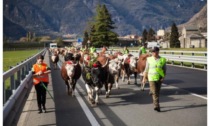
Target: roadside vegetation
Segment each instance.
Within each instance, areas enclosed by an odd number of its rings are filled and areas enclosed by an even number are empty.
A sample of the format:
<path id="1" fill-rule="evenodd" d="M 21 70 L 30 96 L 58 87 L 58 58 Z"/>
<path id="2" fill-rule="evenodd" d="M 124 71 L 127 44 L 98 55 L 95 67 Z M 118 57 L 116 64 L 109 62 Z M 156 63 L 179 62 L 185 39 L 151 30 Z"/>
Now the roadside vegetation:
<path id="1" fill-rule="evenodd" d="M 33 50 L 26 50 L 10 51 L 3 51 L 3 70 L 4 72 L 10 69 L 11 66 L 15 66 L 22 61 L 26 60 L 27 58 L 31 57 L 39 52 L 41 50 L 35 49 Z"/>

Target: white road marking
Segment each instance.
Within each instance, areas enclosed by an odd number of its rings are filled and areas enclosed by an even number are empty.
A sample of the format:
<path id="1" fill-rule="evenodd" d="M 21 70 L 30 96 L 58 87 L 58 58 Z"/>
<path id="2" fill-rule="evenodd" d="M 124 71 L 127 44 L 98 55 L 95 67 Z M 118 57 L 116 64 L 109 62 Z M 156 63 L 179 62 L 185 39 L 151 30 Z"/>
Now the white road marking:
<path id="1" fill-rule="evenodd" d="M 92 126 L 100 126 L 100 125 L 96 119 L 93 115 L 90 110 L 85 103 L 78 92 L 76 88 L 75 89 L 75 95 L 77 99 L 80 104 L 80 105 L 85 113 Z M 82 90 L 83 90 L 81 86 L 77 84 L 76 87 Z M 60 61 L 58 64 L 59 68 L 61 68 Z"/>
<path id="2" fill-rule="evenodd" d="M 189 93 L 191 92 L 188 93 L 194 96 L 202 98 L 207 100 L 207 97 L 204 97 L 204 96 L 193 93 Z"/>
<path id="3" fill-rule="evenodd" d="M 75 93 L 76 97 L 80 104 L 82 108 L 90 122 L 92 126 L 100 126 L 100 125 L 96 119 L 93 115 L 90 110 L 85 103 L 76 89 L 75 88 Z M 82 89 L 82 87 L 81 86 L 77 84 L 76 86 L 80 89 Z"/>
<path id="4" fill-rule="evenodd" d="M 205 97 L 201 95 L 196 94 L 188 91 L 184 89 L 183 89 L 173 86 L 165 84 L 161 84 L 164 86 L 169 86 L 179 89 L 183 90 L 187 92 L 191 95 L 201 98 L 207 100 L 207 97 Z"/>

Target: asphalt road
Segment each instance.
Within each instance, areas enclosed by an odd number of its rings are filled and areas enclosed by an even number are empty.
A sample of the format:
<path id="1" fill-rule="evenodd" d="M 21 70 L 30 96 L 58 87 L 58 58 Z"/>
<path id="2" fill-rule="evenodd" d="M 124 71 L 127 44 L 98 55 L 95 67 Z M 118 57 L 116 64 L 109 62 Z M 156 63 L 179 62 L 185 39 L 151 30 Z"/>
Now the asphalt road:
<path id="1" fill-rule="evenodd" d="M 61 77 L 59 69 L 54 70 L 51 63 L 52 73 L 51 75 L 52 79 L 52 92 L 54 95 L 55 101 L 55 105 L 50 99 L 48 95 L 47 105 L 52 107 L 48 109 L 53 111 L 45 114 L 49 116 L 54 114 L 56 116 L 50 121 L 54 123 L 47 122 L 48 120 L 43 116 L 44 114 L 33 114 L 34 118 L 43 117 L 42 121 L 37 124 L 33 122 L 33 126 L 34 125 L 46 125 L 69 126 L 89 126 L 93 125 L 110 126 L 180 126 L 207 126 L 207 72 L 203 71 L 176 67 L 171 66 L 167 66 L 167 75 L 161 90 L 160 96 L 160 100 L 161 112 L 157 112 L 153 110 L 152 99 L 149 95 L 149 88 L 147 84 L 145 90 L 146 91 L 140 91 L 139 85 L 134 85 L 132 80 L 130 86 L 120 80 L 120 89 L 113 88 L 110 98 L 105 98 L 104 86 L 101 93 L 99 101 L 101 103 L 97 106 L 91 106 L 87 99 L 87 94 L 85 89 L 85 85 L 83 79 L 80 79 L 77 84 L 75 97 L 68 96 L 66 92 L 66 87 Z M 25 123 L 31 126 L 32 122 Z M 33 104 L 36 104 L 35 100 Z M 27 118 L 30 119 L 30 116 Z"/>

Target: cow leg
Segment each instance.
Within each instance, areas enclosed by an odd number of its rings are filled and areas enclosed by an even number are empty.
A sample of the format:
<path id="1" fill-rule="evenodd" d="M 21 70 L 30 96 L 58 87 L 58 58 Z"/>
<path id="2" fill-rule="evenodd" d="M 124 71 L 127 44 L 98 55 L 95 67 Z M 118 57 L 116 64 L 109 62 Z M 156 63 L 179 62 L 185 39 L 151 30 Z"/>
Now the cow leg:
<path id="1" fill-rule="evenodd" d="M 141 88 L 140 86 L 141 91 L 144 91 L 145 83 L 142 83 L 143 75 L 144 74 L 140 73 L 140 80 Z"/>
<path id="2" fill-rule="evenodd" d="M 88 99 L 93 105 L 94 103 L 93 96 L 93 92 L 91 88 L 88 84 L 85 84 L 86 89 L 88 94 Z"/>
<path id="3" fill-rule="evenodd" d="M 108 85 L 108 89 L 106 93 L 106 98 L 110 98 L 109 97 L 111 91 L 112 85 L 110 82 Z"/>
<path id="4" fill-rule="evenodd" d="M 69 82 L 67 81 L 65 81 L 67 89 L 67 94 L 70 95 L 71 93 L 70 94 L 70 89 Z"/>
<path id="5" fill-rule="evenodd" d="M 96 106 L 99 102 L 99 89 L 96 85 L 95 89 L 96 93 L 95 102 Z"/>
<path id="6" fill-rule="evenodd" d="M 127 75 L 127 83 L 129 86 L 130 82 L 130 75 Z"/>
<path id="7" fill-rule="evenodd" d="M 57 69 L 57 63 L 55 63 L 55 69 Z"/>
<path id="8" fill-rule="evenodd" d="M 72 98 L 75 94 L 74 95 L 74 90 L 75 84 L 72 84 L 71 87 L 72 92 L 71 93 Z"/>
<path id="9" fill-rule="evenodd" d="M 68 80 L 69 85 L 68 83 L 69 87 L 68 92 L 69 90 L 68 94 L 71 95 L 72 95 L 72 80 L 70 80 L 72 79 Z"/>
<path id="10" fill-rule="evenodd" d="M 53 68 L 55 71 L 55 65 L 53 61 Z"/>
<path id="11" fill-rule="evenodd" d="M 135 81 L 134 84 L 137 85 L 137 74 L 138 73 L 134 72 L 134 77 Z"/>
<path id="12" fill-rule="evenodd" d="M 119 77 L 118 75 L 115 75 L 114 80 L 116 85 L 116 89 L 119 89 L 120 88 L 118 83 Z"/>
<path id="13" fill-rule="evenodd" d="M 124 83 L 125 79 L 125 72 L 126 71 L 122 70 L 122 80 Z"/>
<path id="14" fill-rule="evenodd" d="M 145 83 L 141 83 L 141 90 L 144 91 Z"/>
<path id="15" fill-rule="evenodd" d="M 76 82 L 75 79 L 72 85 L 72 97 L 76 95 L 75 94 L 74 91 L 76 86 Z"/>
<path id="16" fill-rule="evenodd" d="M 108 94 L 107 96 L 108 90 L 108 85 L 109 84 L 105 83 L 105 97 L 108 98 Z"/>

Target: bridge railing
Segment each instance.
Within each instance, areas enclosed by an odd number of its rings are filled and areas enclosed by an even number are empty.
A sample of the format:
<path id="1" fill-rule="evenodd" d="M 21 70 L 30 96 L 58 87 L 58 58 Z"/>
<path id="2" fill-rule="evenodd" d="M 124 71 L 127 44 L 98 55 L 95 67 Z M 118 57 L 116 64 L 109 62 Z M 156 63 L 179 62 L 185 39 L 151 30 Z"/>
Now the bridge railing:
<path id="1" fill-rule="evenodd" d="M 182 65 L 185 63 L 190 63 L 193 68 L 195 67 L 195 64 L 200 64 L 204 65 L 204 69 L 207 69 L 207 52 L 205 51 L 177 51 L 169 50 L 171 51 L 167 50 L 162 50 L 161 52 L 160 50 L 160 55 L 164 57 L 169 61 L 171 61 L 172 65 L 174 65 L 174 62 L 180 62 L 180 65 L 184 66 Z M 137 57 L 139 56 L 139 51 L 137 50 L 130 50 L 130 53 Z M 114 50 L 107 50 L 110 51 L 114 52 L 118 51 L 122 51 L 122 48 L 121 50 L 117 49 L 112 49 Z"/>
<path id="2" fill-rule="evenodd" d="M 3 104 L 4 102 L 3 113 L 4 125 L 12 125 L 13 121 L 14 121 L 16 116 L 19 115 L 22 109 L 21 108 L 25 102 L 24 102 L 27 98 L 33 85 L 32 79 L 32 75 L 31 70 L 32 66 L 36 61 L 36 57 L 41 54 L 44 55 L 46 51 L 46 49 L 44 49 L 37 53 L 37 54 L 30 58 L 29 58 L 16 66 L 7 71 L 3 73 Z M 9 81 L 10 87 L 9 89 L 5 89 L 6 80 L 9 79 Z"/>

